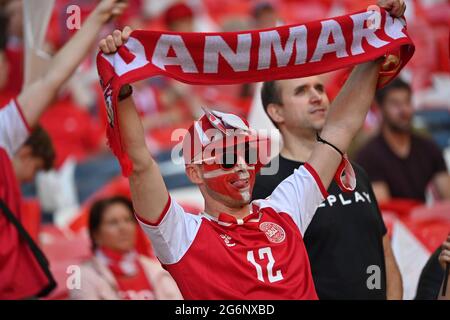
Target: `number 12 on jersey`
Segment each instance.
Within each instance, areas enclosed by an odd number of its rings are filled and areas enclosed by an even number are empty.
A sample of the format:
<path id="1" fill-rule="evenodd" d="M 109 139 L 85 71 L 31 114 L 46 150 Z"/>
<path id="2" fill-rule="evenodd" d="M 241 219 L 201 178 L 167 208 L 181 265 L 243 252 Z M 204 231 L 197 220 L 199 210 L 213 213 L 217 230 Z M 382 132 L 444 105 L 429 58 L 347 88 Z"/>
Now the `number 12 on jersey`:
<path id="1" fill-rule="evenodd" d="M 282 280 L 283 276 L 281 270 L 276 270 L 274 275 L 274 268 L 275 260 L 273 256 L 272 251 L 270 247 L 266 247 L 256 250 L 251 250 L 247 252 L 247 259 L 256 269 L 258 281 L 265 282 L 264 278 L 261 264 L 257 263 L 255 259 L 256 251 L 258 255 L 259 260 L 263 263 L 267 256 L 267 262 L 266 269 L 267 267 L 268 282 L 273 283 Z"/>

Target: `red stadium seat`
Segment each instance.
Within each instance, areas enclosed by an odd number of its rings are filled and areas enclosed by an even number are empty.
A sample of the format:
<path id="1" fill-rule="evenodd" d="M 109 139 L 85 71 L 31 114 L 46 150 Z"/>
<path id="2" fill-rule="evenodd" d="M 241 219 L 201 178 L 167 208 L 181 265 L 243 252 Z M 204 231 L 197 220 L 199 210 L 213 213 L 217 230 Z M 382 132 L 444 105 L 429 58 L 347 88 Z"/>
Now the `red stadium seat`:
<path id="1" fill-rule="evenodd" d="M 440 220 L 450 222 L 450 201 L 444 201 L 437 203 L 430 207 L 426 206 L 415 207 L 411 212 L 409 216 L 410 221 L 415 222 L 427 221 L 434 220 Z"/>
<path id="2" fill-rule="evenodd" d="M 136 239 L 136 243 L 135 248 L 137 252 L 143 255 L 150 257 L 155 257 L 154 255 L 152 246 L 150 241 L 147 236 L 142 229 L 141 227 L 137 228 Z"/>
<path id="3" fill-rule="evenodd" d="M 79 213 L 71 223 L 70 222 L 69 228 L 75 232 L 79 231 L 83 229 L 87 226 L 89 209 L 91 205 L 95 200 L 103 197 L 107 197 L 115 195 L 120 195 L 130 197 L 130 193 L 129 189 L 128 180 L 121 176 L 114 179 L 97 192 L 88 200 L 83 204 L 81 208 Z"/>
<path id="4" fill-rule="evenodd" d="M 388 234 L 390 234 L 395 219 L 399 219 L 430 252 L 433 252 L 446 238 L 450 231 L 450 201 L 438 203 L 431 207 L 424 206 L 416 201 L 404 199 L 397 199 L 380 205 L 386 225 L 388 229 Z"/>
<path id="5" fill-rule="evenodd" d="M 56 261 L 51 261 L 50 267 L 50 271 L 51 271 L 54 277 L 57 284 L 56 288 L 47 296 L 46 296 L 44 300 L 61 300 L 69 298 L 69 294 L 68 289 L 66 284 L 69 274 L 68 270 L 70 271 L 69 267 L 73 265 L 79 265 L 81 261 L 75 260 L 70 260 L 60 261 L 54 260 Z"/>
<path id="6" fill-rule="evenodd" d="M 380 210 L 383 211 L 387 211 L 395 213 L 399 218 L 403 218 L 408 217 L 412 209 L 418 206 L 422 206 L 422 203 L 418 201 L 409 199 L 404 199 L 396 198 L 389 201 L 381 203 L 379 203 Z"/>
<path id="7" fill-rule="evenodd" d="M 69 230 L 65 231 L 61 230 L 54 226 L 49 226 L 42 230 L 40 234 L 41 245 L 42 249 L 50 261 L 81 260 L 89 258 L 91 254 L 90 247 L 90 241 L 86 232 L 73 233 Z M 53 228 L 58 230 L 47 231 Z"/>
<path id="8" fill-rule="evenodd" d="M 450 221 L 435 219 L 429 219 L 431 220 L 415 221 L 403 221 L 404 223 L 415 236 L 430 252 L 434 252 L 446 239 L 450 232 Z"/>
<path id="9" fill-rule="evenodd" d="M 40 236 L 41 242 L 41 247 L 49 261 L 50 265 L 50 269 L 57 283 L 57 287 L 45 299 L 53 300 L 56 299 L 66 299 L 68 296 L 68 289 L 66 283 L 70 272 L 69 266 L 73 265 L 78 266 L 91 256 L 90 241 L 86 233 L 82 232 L 74 234 L 69 230 L 64 231 L 54 226 L 46 225 L 41 230 Z"/>

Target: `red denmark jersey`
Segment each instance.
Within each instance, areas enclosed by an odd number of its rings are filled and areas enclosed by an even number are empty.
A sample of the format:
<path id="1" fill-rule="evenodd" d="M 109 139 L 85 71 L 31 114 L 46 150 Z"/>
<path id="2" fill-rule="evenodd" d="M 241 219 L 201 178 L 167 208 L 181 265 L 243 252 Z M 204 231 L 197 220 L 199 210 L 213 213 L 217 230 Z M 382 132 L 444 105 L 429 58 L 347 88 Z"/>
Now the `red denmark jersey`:
<path id="1" fill-rule="evenodd" d="M 313 168 L 306 163 L 282 182 L 267 199 L 255 201 L 251 204 L 252 213 L 243 219 L 238 219 L 225 213 L 216 218 L 204 213 L 200 215 L 187 214 L 174 200 L 170 198 L 157 224 L 151 224 L 140 219 L 140 224 L 152 242 L 156 255 L 175 280 L 185 299 L 317 299 L 307 254 L 302 237 L 317 208 L 326 196 L 326 191 Z"/>

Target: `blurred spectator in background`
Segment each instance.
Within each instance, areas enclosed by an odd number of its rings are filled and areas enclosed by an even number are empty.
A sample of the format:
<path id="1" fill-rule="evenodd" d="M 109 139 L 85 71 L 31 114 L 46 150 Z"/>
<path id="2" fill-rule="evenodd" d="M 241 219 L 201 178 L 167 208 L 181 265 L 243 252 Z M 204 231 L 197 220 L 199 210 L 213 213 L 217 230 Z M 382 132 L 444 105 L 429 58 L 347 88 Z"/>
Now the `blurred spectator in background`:
<path id="1" fill-rule="evenodd" d="M 85 109 L 80 106 L 76 105 L 70 97 L 60 97 L 43 116 L 41 120 L 41 124 L 49 133 L 55 146 L 57 156 L 55 164 L 56 168 L 59 168 L 69 156 L 73 157 L 78 163 L 90 156 L 102 151 L 106 151 L 106 145 L 103 140 L 104 134 L 102 128 L 99 124 L 100 120 L 96 122 L 90 114 Z"/>
<path id="2" fill-rule="evenodd" d="M 22 183 L 32 181 L 39 170 L 49 170 L 52 166 L 55 155 L 51 141 L 47 133 L 39 125 L 31 132 L 19 108 L 14 101 L 0 111 L 0 202 L 8 209 L 0 208 L 0 280 L 0 299 L 20 299 L 46 295 L 54 286 L 54 281 L 49 271 L 47 263 L 39 258 L 42 254 L 38 248 L 22 235 L 26 232 L 21 224 L 25 221 L 26 217 L 22 211 L 21 195 L 19 185 Z M 13 220 L 18 221 L 19 227 L 15 226 Z M 8 213 L 14 215 L 8 218 Z"/>
<path id="3" fill-rule="evenodd" d="M 18 135 L 16 139 L 21 139 L 24 133 L 28 136 L 27 140 L 24 143 L 15 153 L 12 160 L 15 176 L 20 184 L 32 181 L 36 175 L 37 172 L 41 170 L 50 170 L 53 166 L 55 158 L 55 153 L 52 142 L 48 134 L 41 126 L 37 125 L 30 135 L 26 132 L 21 133 L 16 131 Z"/>
<path id="4" fill-rule="evenodd" d="M 102 300 L 115 300 L 119 299 L 130 300 L 177 299 L 182 299 L 181 293 L 169 273 L 163 269 L 158 261 L 138 254 L 135 249 L 137 221 L 134 216 L 131 200 L 123 197 L 118 196 L 99 200 L 92 205 L 89 217 L 89 231 L 94 257 L 81 266 L 81 279 L 80 288 L 70 290 L 71 299 Z"/>
<path id="5" fill-rule="evenodd" d="M 0 108 L 0 199 L 12 214 L 9 219 L 5 209 L 0 211 L 0 299 L 18 299 L 29 298 L 47 294 L 54 284 L 45 261 L 38 258 L 37 247 L 23 236 L 24 232 L 20 226 L 25 218 L 21 210 L 21 195 L 18 183 L 33 179 L 37 171 L 51 167 L 54 157 L 54 153 L 51 142 L 47 134 L 37 126 L 40 117 L 56 96 L 59 90 L 89 51 L 103 25 L 114 15 L 120 15 L 127 5 L 117 0 L 103 0 L 98 5 L 74 37 L 53 57 L 47 70 L 42 76 L 37 77 L 20 91 L 16 99 L 12 99 L 6 106 Z M 18 222 L 13 224 L 12 219 Z"/>
<path id="6" fill-rule="evenodd" d="M 192 9 L 188 5 L 183 2 L 176 2 L 168 7 L 165 12 L 164 17 L 164 21 L 168 30 L 176 32 L 194 32 L 194 13 Z"/>
<path id="7" fill-rule="evenodd" d="M 427 262 L 420 275 L 419 282 L 417 289 L 416 300 L 434 300 L 438 299 L 441 292 L 442 279 L 444 279 L 445 271 L 445 265 L 444 261 L 440 261 L 440 257 L 444 258 L 444 254 L 447 258 L 447 262 L 450 262 L 450 235 L 447 240 L 443 245 L 438 247 L 430 257 Z M 450 292 L 450 288 L 447 284 L 448 292 Z"/>
<path id="8" fill-rule="evenodd" d="M 450 179 L 442 153 L 436 144 L 430 140 L 417 135 L 412 130 L 412 119 L 414 111 L 411 102 L 412 92 L 410 86 L 398 77 L 382 89 L 376 92 L 376 101 L 379 106 L 382 116 L 381 132 L 362 148 L 357 156 L 357 160 L 366 170 L 373 184 L 373 188 L 378 201 L 385 202 L 392 198 L 406 198 L 418 200 L 424 202 L 427 186 L 431 183 L 435 186 L 439 197 L 443 199 L 450 199 Z"/>
<path id="9" fill-rule="evenodd" d="M 303 239 L 307 250 L 315 286 L 319 299 L 401 299 L 403 293 L 401 276 L 391 248 L 390 240 L 367 175 L 361 167 L 352 163 L 356 176 L 356 189 L 350 193 L 344 193 L 333 180 L 328 189 L 329 196 L 317 209 L 315 215 L 305 233 Z M 322 78 L 318 76 L 297 79 L 273 81 L 264 83 L 261 90 L 261 98 L 264 110 L 283 136 L 283 147 L 277 159 L 279 168 L 278 173 L 271 175 L 257 175 L 253 192 L 253 199 L 263 199 L 269 196 L 280 183 L 306 162 L 310 156 L 317 141 L 315 136 L 323 129 L 330 104 Z M 379 266 L 381 281 L 379 290 L 370 290 L 367 285 L 367 268 L 373 265 Z"/>
<path id="10" fill-rule="evenodd" d="M 261 29 L 272 28 L 276 26 L 279 20 L 278 15 L 274 7 L 270 3 L 266 2 L 262 2 L 255 5 L 252 11 L 252 15 L 254 22 L 254 29 Z"/>
<path id="11" fill-rule="evenodd" d="M 45 220 L 51 221 L 59 215 L 74 209 L 78 206 L 79 202 L 85 201 L 90 195 L 114 177 L 120 174 L 120 169 L 105 142 L 105 127 L 100 123 L 102 115 L 96 117 L 82 106 L 76 103 L 70 94 L 64 93 L 49 108 L 42 117 L 40 122 L 50 136 L 55 148 L 56 156 L 54 170 L 39 174 L 36 180 L 36 190 L 40 200 Z M 28 195 L 33 191 L 28 188 L 23 191 Z"/>
<path id="12" fill-rule="evenodd" d="M 166 85 L 162 89 L 160 100 L 166 110 L 172 107 L 172 118 L 177 116 L 173 113 L 176 111 L 179 119 L 184 113 L 185 120 L 188 113 L 190 114 L 189 120 L 191 121 L 194 118 L 201 112 L 200 106 L 205 105 L 198 95 L 190 89 L 189 85 L 171 79 L 165 78 Z M 194 21 L 195 17 L 194 12 L 188 5 L 183 2 L 176 2 L 167 8 L 164 14 L 164 21 L 168 31 L 177 32 L 194 32 Z"/>

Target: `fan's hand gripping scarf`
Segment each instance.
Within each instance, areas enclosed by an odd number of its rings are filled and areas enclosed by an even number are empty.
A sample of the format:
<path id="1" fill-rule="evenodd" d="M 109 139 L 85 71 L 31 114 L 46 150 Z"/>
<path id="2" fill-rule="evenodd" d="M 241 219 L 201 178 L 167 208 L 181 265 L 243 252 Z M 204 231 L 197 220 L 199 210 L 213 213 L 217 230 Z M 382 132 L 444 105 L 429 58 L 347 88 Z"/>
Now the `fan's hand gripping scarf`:
<path id="1" fill-rule="evenodd" d="M 100 52 L 97 57 L 97 65 L 105 98 L 108 118 L 107 134 L 110 146 L 119 160 L 124 175 L 129 176 L 132 166 L 121 141 L 119 124 L 117 117 L 117 99 L 120 88 L 124 85 L 157 75 L 163 75 L 190 84 L 208 84 L 215 85 L 254 82 L 310 76 L 352 66 L 384 56 L 385 60 L 380 70 L 378 87 L 382 87 L 395 77 L 413 55 L 414 46 L 408 35 L 404 18 L 392 18 L 385 9 L 380 9 L 378 16 L 376 11 L 363 11 L 338 17 L 296 25 L 284 26 L 270 29 L 235 32 L 213 33 L 181 33 L 134 30 L 127 43 L 119 48 L 118 52 L 106 55 Z M 336 175 L 340 188 L 351 190 L 354 186 L 354 173 L 345 157 Z M 342 176 L 345 166 L 347 175 Z M 379 23 L 378 28 L 374 28 L 374 23 Z"/>

